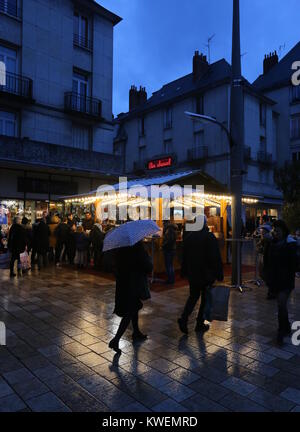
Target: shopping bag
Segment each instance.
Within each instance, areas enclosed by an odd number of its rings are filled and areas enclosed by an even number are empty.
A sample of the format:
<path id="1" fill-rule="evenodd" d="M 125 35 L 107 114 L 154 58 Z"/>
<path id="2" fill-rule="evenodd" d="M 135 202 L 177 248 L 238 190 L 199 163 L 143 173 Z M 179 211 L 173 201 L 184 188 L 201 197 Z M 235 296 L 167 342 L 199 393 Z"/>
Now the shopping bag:
<path id="1" fill-rule="evenodd" d="M 225 286 L 214 286 L 211 288 L 210 295 L 211 306 L 210 315 L 210 321 L 216 320 L 217 321 L 228 321 L 229 298 L 230 296 L 230 288 Z"/>
<path id="2" fill-rule="evenodd" d="M 0 254 L 0 269 L 9 269 L 10 267 L 10 253 L 8 252 L 6 253 Z"/>
<path id="3" fill-rule="evenodd" d="M 26 251 L 20 254 L 20 268 L 23 270 L 29 270 L 31 268 L 30 259 L 28 254 Z"/>

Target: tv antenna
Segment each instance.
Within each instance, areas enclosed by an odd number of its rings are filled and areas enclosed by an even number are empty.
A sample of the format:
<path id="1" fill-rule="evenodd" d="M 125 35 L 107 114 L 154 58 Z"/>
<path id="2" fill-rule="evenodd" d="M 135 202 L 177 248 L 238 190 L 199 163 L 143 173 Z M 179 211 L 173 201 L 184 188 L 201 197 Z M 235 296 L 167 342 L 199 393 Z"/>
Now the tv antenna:
<path id="1" fill-rule="evenodd" d="M 215 36 L 215 34 L 214 34 L 208 38 L 207 42 L 208 43 L 204 45 L 208 48 L 208 62 L 210 65 L 211 61 L 211 43 L 212 41 Z"/>
<path id="2" fill-rule="evenodd" d="M 278 51 L 278 57 L 281 58 L 283 54 L 284 50 L 285 52 L 286 47 L 286 43 L 285 43 L 281 45 L 280 44 Z"/>

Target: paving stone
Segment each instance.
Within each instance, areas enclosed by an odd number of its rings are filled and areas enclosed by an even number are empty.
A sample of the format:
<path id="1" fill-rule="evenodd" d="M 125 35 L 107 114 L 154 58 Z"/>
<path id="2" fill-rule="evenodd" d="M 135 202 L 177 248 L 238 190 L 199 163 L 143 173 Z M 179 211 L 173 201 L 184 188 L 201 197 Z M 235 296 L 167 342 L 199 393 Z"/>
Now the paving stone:
<path id="1" fill-rule="evenodd" d="M 164 385 L 159 388 L 161 392 L 166 394 L 171 398 L 180 403 L 181 402 L 189 398 L 196 393 L 190 388 L 176 381 L 172 381 Z"/>
<path id="2" fill-rule="evenodd" d="M 209 381 L 204 378 L 202 378 L 190 384 L 189 387 L 195 391 L 195 392 L 199 393 L 203 396 L 207 397 L 213 401 L 217 402 L 230 392 L 229 389 L 225 388 L 222 386 Z"/>
<path id="3" fill-rule="evenodd" d="M 14 393 L 8 395 L 1 398 L 0 399 L 0 412 L 17 412 L 22 410 L 26 408 L 26 406 L 22 400 Z"/>
<path id="4" fill-rule="evenodd" d="M 241 379 L 232 376 L 223 382 L 222 381 L 222 385 L 228 389 L 233 391 L 233 392 L 237 393 L 242 396 L 246 396 L 253 392 L 257 387 Z"/>
<path id="5" fill-rule="evenodd" d="M 36 378 L 32 378 L 32 379 L 19 382 L 13 385 L 13 387 L 15 391 L 22 399 L 26 401 L 27 400 L 41 395 L 48 392 L 49 390 L 46 385 Z"/>
<path id="6" fill-rule="evenodd" d="M 21 381 L 29 380 L 30 379 L 34 377 L 32 373 L 27 369 L 26 368 L 22 368 L 17 370 L 3 374 L 4 378 L 11 384 L 15 384 Z"/>
<path id="7" fill-rule="evenodd" d="M 55 393 L 49 392 L 38 397 L 30 399 L 27 402 L 28 406 L 35 412 L 67 412 L 71 410 L 54 394 Z"/>
<path id="8" fill-rule="evenodd" d="M 294 406 L 295 404 L 288 401 L 281 397 L 276 396 L 262 389 L 257 389 L 257 390 L 250 394 L 248 397 L 255 402 L 259 403 L 261 405 L 266 407 L 266 408 L 276 412 L 287 412 L 291 410 Z"/>
<path id="9" fill-rule="evenodd" d="M 239 412 L 268 412 L 269 410 L 261 405 L 258 404 L 252 401 L 248 398 L 241 396 L 235 393 L 232 393 L 227 395 L 222 399 L 218 402 L 221 404 L 225 407 L 229 409 L 230 411 Z"/>
<path id="10" fill-rule="evenodd" d="M 290 387 L 288 388 L 280 394 L 281 397 L 286 399 L 290 401 L 296 403 L 294 404 L 300 405 L 300 390 Z"/>
<path id="11" fill-rule="evenodd" d="M 188 409 L 177 402 L 171 399 L 167 399 L 151 408 L 155 412 L 186 412 L 189 410 Z"/>
<path id="12" fill-rule="evenodd" d="M 13 391 L 11 387 L 0 377 L 0 398 L 4 398 L 3 397 L 13 393 Z"/>
<path id="13" fill-rule="evenodd" d="M 182 402 L 182 405 L 188 409 L 188 411 L 193 412 L 225 412 L 227 411 L 226 407 L 223 406 L 199 394 L 196 394 L 196 395 Z"/>
<path id="14" fill-rule="evenodd" d="M 140 403 L 138 402 L 134 402 L 129 405 L 118 410 L 116 411 L 119 412 L 126 412 L 130 413 L 137 412 L 149 412 L 151 411 Z"/>
<path id="15" fill-rule="evenodd" d="M 183 384 L 188 385 L 198 380 L 199 380 L 199 375 L 196 374 L 184 368 L 179 367 L 167 373 L 168 377 L 169 377 L 174 380 L 178 381 Z"/>
<path id="16" fill-rule="evenodd" d="M 92 352 L 90 353 L 78 356 L 77 359 L 84 364 L 89 367 L 101 365 L 101 364 L 106 363 L 106 360 L 98 354 Z"/>

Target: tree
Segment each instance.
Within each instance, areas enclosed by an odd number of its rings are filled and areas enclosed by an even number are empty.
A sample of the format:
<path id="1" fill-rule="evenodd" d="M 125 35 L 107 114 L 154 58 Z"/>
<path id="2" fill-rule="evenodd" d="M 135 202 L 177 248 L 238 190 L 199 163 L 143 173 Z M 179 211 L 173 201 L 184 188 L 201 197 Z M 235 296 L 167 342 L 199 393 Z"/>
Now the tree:
<path id="1" fill-rule="evenodd" d="M 284 167 L 276 169 L 274 173 L 274 179 L 277 186 L 279 190 L 283 193 L 284 201 L 283 213 L 283 217 L 291 230 L 294 231 L 300 227 L 300 161 L 295 161 L 286 163 Z"/>

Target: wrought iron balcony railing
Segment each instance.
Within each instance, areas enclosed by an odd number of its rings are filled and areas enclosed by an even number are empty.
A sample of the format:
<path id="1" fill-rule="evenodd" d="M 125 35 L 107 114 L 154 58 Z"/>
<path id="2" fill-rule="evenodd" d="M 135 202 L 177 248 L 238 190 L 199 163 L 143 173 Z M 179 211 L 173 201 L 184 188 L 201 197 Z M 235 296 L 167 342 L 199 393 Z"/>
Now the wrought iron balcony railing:
<path id="1" fill-rule="evenodd" d="M 11 16 L 18 18 L 21 18 L 22 14 L 22 11 L 20 7 L 19 6 L 19 1 L 17 0 L 0 0 L 0 13 L 4 13 Z"/>
<path id="2" fill-rule="evenodd" d="M 270 165 L 273 163 L 272 158 L 272 154 L 265 151 L 258 151 L 257 156 L 257 161 L 263 164 Z"/>
<path id="3" fill-rule="evenodd" d="M 0 85 L 0 93 L 6 93 L 26 99 L 32 99 L 32 80 L 23 76 L 7 72 L 6 72 L 5 76 L 4 85 Z"/>
<path id="4" fill-rule="evenodd" d="M 92 40 L 74 33 L 73 36 L 73 44 L 76 46 L 92 51 L 93 49 L 93 44 Z"/>
<path id="5" fill-rule="evenodd" d="M 70 92 L 65 92 L 65 109 L 66 111 L 80 114 L 91 117 L 98 118 L 100 119 L 102 115 L 102 102 L 98 99 L 85 96 L 78 93 Z"/>
<path id="6" fill-rule="evenodd" d="M 188 161 L 198 160 L 203 160 L 207 158 L 208 156 L 208 146 L 200 146 L 190 149 L 189 148 L 187 153 L 188 158 Z"/>

